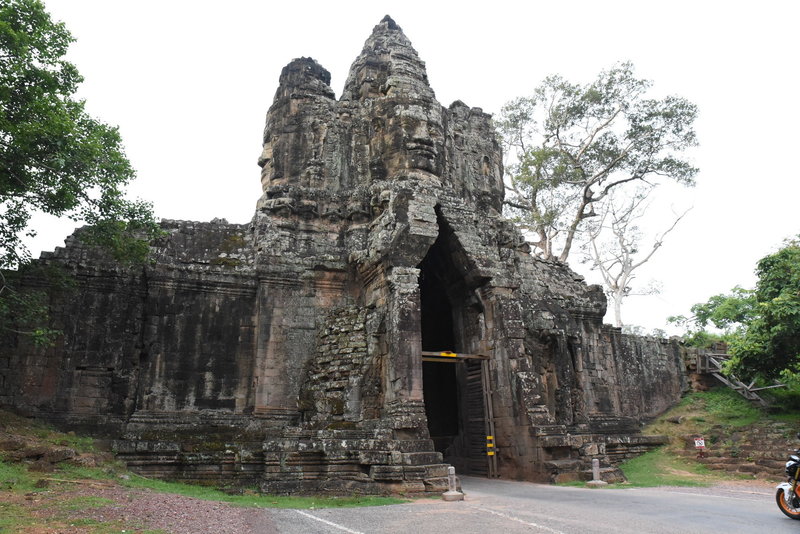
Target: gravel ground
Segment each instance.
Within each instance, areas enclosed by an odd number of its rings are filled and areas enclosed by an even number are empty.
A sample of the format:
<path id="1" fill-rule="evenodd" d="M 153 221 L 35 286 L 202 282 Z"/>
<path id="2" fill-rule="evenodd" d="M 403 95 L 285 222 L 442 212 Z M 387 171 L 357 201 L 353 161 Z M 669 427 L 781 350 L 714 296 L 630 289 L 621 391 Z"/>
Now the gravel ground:
<path id="1" fill-rule="evenodd" d="M 183 496 L 125 488 L 117 485 L 71 486 L 68 490 L 65 486 L 55 490 L 60 498 L 94 497 L 112 500 L 114 504 L 74 511 L 69 514 L 74 519 L 83 518 L 106 522 L 120 521 L 131 527 L 130 533 L 144 529 L 161 529 L 172 534 L 241 534 L 245 533 L 262 534 L 277 534 L 278 530 L 263 509 L 239 507 L 220 502 L 201 500 Z M 39 514 L 43 517 L 63 516 L 63 511 L 46 506 Z M 83 532 L 79 528 L 69 532 Z"/>

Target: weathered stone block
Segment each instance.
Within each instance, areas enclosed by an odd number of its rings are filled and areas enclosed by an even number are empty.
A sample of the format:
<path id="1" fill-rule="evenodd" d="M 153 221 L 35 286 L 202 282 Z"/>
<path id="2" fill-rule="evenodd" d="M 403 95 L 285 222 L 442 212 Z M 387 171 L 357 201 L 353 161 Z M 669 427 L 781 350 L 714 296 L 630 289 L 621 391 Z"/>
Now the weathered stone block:
<path id="1" fill-rule="evenodd" d="M 432 464 L 438 464 L 442 462 L 442 457 L 441 453 L 435 452 L 414 452 L 412 453 L 404 453 L 402 457 L 402 463 L 405 465 L 409 465 L 416 466 Z"/>
<path id="2" fill-rule="evenodd" d="M 398 481 L 403 480 L 403 466 L 376 465 L 370 466 L 370 478 L 377 481 Z"/>
<path id="3" fill-rule="evenodd" d="M 368 465 L 377 464 L 388 464 L 390 459 L 390 455 L 388 452 L 370 451 L 358 451 L 357 455 L 359 464 L 364 464 Z"/>

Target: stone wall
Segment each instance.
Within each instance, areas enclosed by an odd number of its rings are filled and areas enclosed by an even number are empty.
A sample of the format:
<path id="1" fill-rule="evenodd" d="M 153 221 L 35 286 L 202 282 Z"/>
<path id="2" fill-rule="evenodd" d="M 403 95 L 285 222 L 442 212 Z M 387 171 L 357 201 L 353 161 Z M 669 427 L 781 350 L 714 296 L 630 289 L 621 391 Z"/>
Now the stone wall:
<path id="1" fill-rule="evenodd" d="M 0 406 L 113 436 L 120 457 L 145 474 L 205 482 L 259 483 L 265 491 L 386 491 L 435 492 L 446 487 L 446 458 L 468 471 L 483 472 L 488 458 L 479 446 L 493 432 L 500 476 L 551 481 L 579 475 L 596 456 L 607 465 L 659 441 L 637 435 L 641 424 L 676 402 L 687 384 L 675 344 L 630 337 L 601 324 L 607 303 L 600 286 L 589 286 L 566 265 L 534 258 L 519 231 L 503 215 L 502 155 L 488 114 L 457 101 L 446 109 L 436 101 L 421 60 L 399 27 L 388 17 L 377 25 L 352 67 L 341 99 L 335 98 L 327 71 L 310 58 L 295 59 L 284 70 L 266 121 L 260 165 L 263 192 L 251 223 L 163 221 L 165 236 L 151 244 L 151 261 L 140 267 L 121 267 L 75 238 L 38 262 L 67 271 L 78 280 L 73 294 L 50 294 L 53 326 L 64 332 L 54 347 L 34 347 L 25 337 L 9 336 L 0 348 Z M 440 351 L 460 353 L 450 364 L 425 378 L 426 355 Z M 45 282 L 31 274 L 26 287 L 42 287 Z M 432 414 L 444 419 L 431 428 Z"/>

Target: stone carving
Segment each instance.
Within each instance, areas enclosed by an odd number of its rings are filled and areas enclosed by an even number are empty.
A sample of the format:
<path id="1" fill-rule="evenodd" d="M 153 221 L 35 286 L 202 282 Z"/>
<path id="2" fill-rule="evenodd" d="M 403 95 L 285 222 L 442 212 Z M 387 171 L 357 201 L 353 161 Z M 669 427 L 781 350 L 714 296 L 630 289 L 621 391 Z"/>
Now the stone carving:
<path id="1" fill-rule="evenodd" d="M 73 295 L 52 295 L 53 322 L 65 334 L 53 348 L 34 347 L 24 337 L 6 336 L 0 350 L 0 405 L 110 436 L 120 457 L 142 473 L 190 480 L 258 484 L 266 491 L 440 492 L 446 489 L 448 463 L 461 472 L 540 480 L 587 476 L 592 456 L 608 466 L 654 442 L 636 434 L 640 422 L 668 408 L 687 386 L 680 354 L 674 343 L 627 337 L 600 322 L 607 304 L 599 286 L 588 286 L 565 265 L 533 259 L 519 231 L 502 216 L 502 156 L 489 115 L 458 101 L 446 108 L 437 102 L 422 62 L 399 26 L 388 16 L 377 25 L 351 69 L 342 96 L 336 100 L 327 71 L 309 57 L 293 60 L 283 71 L 267 119 L 259 163 L 263 193 L 251 223 L 163 221 L 166 236 L 152 244 L 152 263 L 136 269 L 121 267 L 72 237 L 64 248 L 42 256 L 39 263 L 69 270 L 79 282 Z M 486 456 L 486 435 L 492 435 L 497 455 Z M 464 357 L 435 356 L 449 350 Z M 43 283 L 31 276 L 30 287 Z"/>

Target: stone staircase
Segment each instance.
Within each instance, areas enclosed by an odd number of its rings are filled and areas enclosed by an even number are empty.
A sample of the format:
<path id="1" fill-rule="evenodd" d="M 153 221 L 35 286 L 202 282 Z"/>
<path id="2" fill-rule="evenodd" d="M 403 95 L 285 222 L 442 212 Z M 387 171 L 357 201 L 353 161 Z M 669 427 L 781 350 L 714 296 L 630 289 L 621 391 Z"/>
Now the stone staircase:
<path id="1" fill-rule="evenodd" d="M 784 467 L 789 455 L 800 446 L 800 441 L 796 437 L 797 427 L 788 423 L 771 421 L 766 423 L 757 423 L 728 434 L 715 433 L 713 429 L 709 435 L 704 436 L 707 447 L 703 458 L 698 458 L 694 440 L 695 436 L 685 436 L 684 457 L 695 459 L 711 469 L 724 471 L 733 474 L 745 475 L 760 479 L 780 481 L 784 478 Z"/>

